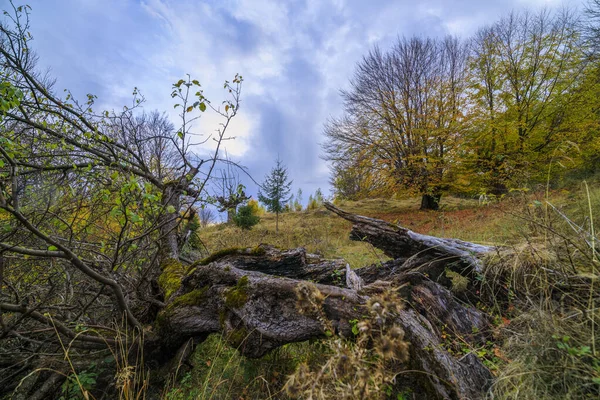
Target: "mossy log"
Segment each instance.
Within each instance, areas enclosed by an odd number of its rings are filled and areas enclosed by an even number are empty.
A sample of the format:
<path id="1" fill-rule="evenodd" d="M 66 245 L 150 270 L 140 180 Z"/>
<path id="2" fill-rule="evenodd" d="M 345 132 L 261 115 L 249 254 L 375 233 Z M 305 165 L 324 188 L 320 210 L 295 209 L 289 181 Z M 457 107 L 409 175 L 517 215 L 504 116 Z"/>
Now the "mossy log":
<path id="1" fill-rule="evenodd" d="M 204 339 L 210 334 L 219 332 L 243 354 L 249 357 L 258 357 L 283 344 L 328 336 L 320 319 L 298 312 L 296 288 L 303 282 L 310 279 L 325 297 L 323 312 L 339 335 L 352 338 L 350 321 L 362 318 L 367 312 L 365 305 L 371 295 L 390 288 L 398 289 L 408 306 L 398 314 L 396 323 L 404 329 L 407 340 L 411 343 L 410 356 L 403 379 L 431 399 L 481 399 L 492 380 L 490 372 L 473 353 L 456 357 L 447 344 L 452 338 L 475 348 L 490 339 L 490 320 L 482 311 L 458 299 L 450 290 L 452 282 L 444 272 L 449 269 L 469 277 L 482 267 L 479 258 L 494 248 L 448 239 L 426 237 L 383 221 L 351 215 L 328 204 L 328 209 L 355 223 L 352 234 L 379 247 L 395 259 L 381 265 L 374 265 L 354 270 L 366 284 L 360 292 L 345 287 L 345 262 L 341 260 L 324 260 L 300 248 L 284 251 L 265 245 L 252 249 L 231 251 L 212 258 L 209 263 L 199 262 L 182 281 L 180 288 L 172 295 L 164 309 L 159 313 L 155 326 L 156 339 L 148 341 L 150 358 L 176 353 L 181 346 Z"/>

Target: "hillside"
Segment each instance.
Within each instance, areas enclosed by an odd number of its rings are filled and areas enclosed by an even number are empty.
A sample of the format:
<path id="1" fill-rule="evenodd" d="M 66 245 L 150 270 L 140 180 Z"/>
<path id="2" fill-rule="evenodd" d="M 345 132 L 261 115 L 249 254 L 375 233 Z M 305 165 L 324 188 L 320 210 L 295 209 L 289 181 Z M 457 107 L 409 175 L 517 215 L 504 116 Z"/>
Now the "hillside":
<path id="1" fill-rule="evenodd" d="M 585 185 L 575 185 L 569 189 L 537 193 L 517 193 L 496 203 L 480 205 L 478 201 L 448 197 L 442 202 L 442 212 L 418 211 L 416 199 L 391 200 L 387 199 L 373 199 L 355 202 L 338 202 L 338 206 L 350 212 L 398 223 L 419 233 L 456 238 L 504 247 L 502 252 L 487 259 L 484 273 L 481 278 L 484 282 L 479 307 L 494 318 L 493 329 L 487 342 L 481 347 L 474 347 L 465 340 L 449 331 L 443 334 L 445 349 L 456 355 L 476 354 L 492 372 L 496 380 L 491 389 L 499 398 L 514 398 L 518 392 L 524 398 L 537 397 L 547 399 L 569 396 L 584 398 L 595 391 L 594 384 L 600 378 L 599 359 L 590 352 L 597 340 L 593 328 L 570 312 L 558 309 L 552 304 L 530 304 L 536 298 L 550 300 L 559 281 L 543 272 L 549 268 L 565 272 L 576 268 L 582 278 L 594 270 L 595 257 L 591 254 L 592 264 L 586 263 L 590 254 L 576 254 L 587 244 L 585 236 L 572 230 L 577 223 L 589 227 L 590 216 L 600 211 L 600 190 L 593 187 L 588 196 Z M 281 390 L 286 379 L 282 374 L 291 374 L 298 364 L 322 366 L 323 356 L 335 357 L 337 350 L 326 342 L 316 342 L 289 344 L 262 359 L 250 361 L 240 356 L 215 336 L 209 343 L 202 344 L 195 354 L 196 365 L 182 385 L 171 392 L 187 398 L 195 386 L 203 387 L 205 398 L 218 398 L 242 391 L 251 399 L 266 391 L 272 394 L 268 398 L 286 398 Z M 390 259 L 366 242 L 348 240 L 351 224 L 325 209 L 311 210 L 281 215 L 279 234 L 274 231 L 274 215 L 261 215 L 261 223 L 248 232 L 224 224 L 202 230 L 202 239 L 212 252 L 234 247 L 254 247 L 262 243 L 270 243 L 285 249 L 303 246 L 309 251 L 331 258 L 343 257 L 356 269 L 372 263 L 380 264 Z M 570 299 L 571 307 L 587 309 L 598 293 L 593 283 L 581 299 L 580 289 L 562 289 L 563 299 Z M 397 393 L 398 399 L 416 399 L 425 394 L 410 389 L 410 381 L 407 388 L 395 385 L 389 387 L 390 392 Z M 458 274 L 447 272 L 458 297 L 466 284 Z M 562 376 L 563 382 L 559 387 L 552 387 L 553 376 Z M 221 379 L 230 385 L 225 388 L 217 385 Z M 506 292 L 508 301 L 499 292 L 491 293 L 499 289 Z M 565 315 L 571 315 L 572 320 L 564 321 Z M 219 367 L 210 367 L 215 362 Z"/>
<path id="2" fill-rule="evenodd" d="M 367 199 L 359 201 L 342 200 L 335 203 L 341 208 L 352 213 L 380 219 L 400 225 L 419 233 L 442 237 L 450 237 L 485 244 L 495 245 L 519 243 L 529 236 L 533 225 L 548 212 L 548 218 L 554 221 L 562 218 L 555 212 L 546 210 L 544 192 L 533 193 L 516 192 L 499 202 L 492 200 L 483 203 L 478 200 L 448 196 L 441 199 L 441 210 L 436 212 L 419 209 L 419 199 L 415 197 L 400 199 Z M 355 268 L 382 261 L 385 257 L 370 245 L 349 239 L 351 224 L 321 207 L 317 209 L 283 213 L 280 217 L 279 233 L 275 232 L 275 214 L 262 213 L 260 223 L 247 232 L 229 224 L 217 224 L 201 230 L 200 236 L 209 253 L 232 247 L 254 247 L 262 243 L 268 243 L 284 249 L 302 246 L 311 252 L 332 258 L 344 258 Z M 563 189 L 550 192 L 549 202 L 579 223 L 588 218 L 587 201 L 582 187 L 573 186 L 569 189 Z M 591 198 L 593 205 L 592 212 L 600 212 L 600 190 L 592 189 Z"/>
<path id="3" fill-rule="evenodd" d="M 208 399 L 403 400 L 600 399 L 600 235 L 600 0 L 575 0 L 581 5 L 517 7 L 506 2 L 438 2 L 432 7 L 416 2 L 284 2 L 112 1 L 60 2 L 34 1 L 37 11 L 17 0 L 7 0 L 0 18 L 0 400 L 204 400 Z M 229 223 L 213 224 L 219 212 Z"/>

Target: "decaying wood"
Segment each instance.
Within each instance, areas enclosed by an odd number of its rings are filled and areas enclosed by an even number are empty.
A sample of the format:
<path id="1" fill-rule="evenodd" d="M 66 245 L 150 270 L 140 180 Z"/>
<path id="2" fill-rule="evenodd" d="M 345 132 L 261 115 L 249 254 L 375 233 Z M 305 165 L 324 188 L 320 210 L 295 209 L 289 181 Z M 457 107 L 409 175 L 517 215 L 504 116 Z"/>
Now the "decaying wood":
<path id="1" fill-rule="evenodd" d="M 287 343 L 306 340 L 324 335 L 323 324 L 313 317 L 302 315 L 296 308 L 297 298 L 295 290 L 301 281 L 287 278 L 273 276 L 258 272 L 239 269 L 227 263 L 216 262 L 208 265 L 199 267 L 183 281 L 182 286 L 176 298 L 159 315 L 159 327 L 162 336 L 169 339 L 164 342 L 168 347 L 177 348 L 191 336 L 202 336 L 215 332 L 222 332 L 233 344 L 240 345 L 240 352 L 251 357 L 260 357 L 270 350 Z M 348 321 L 356 317 L 367 299 L 355 291 L 334 286 L 316 284 L 326 298 L 324 305 L 325 315 L 341 333 L 350 336 L 351 328 Z M 197 295 L 191 304 L 185 300 Z"/>
<path id="2" fill-rule="evenodd" d="M 387 256 L 395 259 L 416 256 L 422 261 L 428 259 L 444 259 L 447 264 L 455 264 L 467 268 L 472 268 L 480 272 L 482 263 L 479 257 L 494 250 L 493 247 L 481 245 L 456 239 L 442 238 L 420 234 L 396 224 L 389 223 L 385 221 L 349 213 L 342 210 L 326 201 L 325 208 L 352 223 L 351 239 L 363 240 L 384 251 Z"/>
<path id="3" fill-rule="evenodd" d="M 354 270 L 364 286 L 361 291 L 346 288 L 346 263 L 342 260 L 324 260 L 301 249 L 282 251 L 270 246 L 261 246 L 261 251 L 252 250 L 226 255 L 207 265 L 198 266 L 183 280 L 180 288 L 159 315 L 156 326 L 157 339 L 153 342 L 153 354 L 174 354 L 185 342 L 202 340 L 212 333 L 219 332 L 248 357 L 258 357 L 283 344 L 326 336 L 322 318 L 327 318 L 341 336 L 352 337 L 350 320 L 359 319 L 366 313 L 365 305 L 370 295 L 389 287 L 396 287 L 406 300 L 407 307 L 400 312 L 396 322 L 404 329 L 406 338 L 411 344 L 406 375 L 432 399 L 481 399 L 491 380 L 491 373 L 474 354 L 456 356 L 451 353 L 443 338 L 450 336 L 475 346 L 483 344 L 488 338 L 490 321 L 483 312 L 458 300 L 449 289 L 451 282 L 440 273 L 451 263 L 451 269 L 467 275 L 481 268 L 480 257 L 494 248 L 451 239 L 443 239 L 417 234 L 399 226 L 374 219 L 349 214 L 329 204 L 327 208 L 353 223 L 352 236 L 374 244 L 395 260 Z M 298 311 L 296 289 L 307 280 L 311 280 L 325 297 L 322 315 L 305 315 Z"/>

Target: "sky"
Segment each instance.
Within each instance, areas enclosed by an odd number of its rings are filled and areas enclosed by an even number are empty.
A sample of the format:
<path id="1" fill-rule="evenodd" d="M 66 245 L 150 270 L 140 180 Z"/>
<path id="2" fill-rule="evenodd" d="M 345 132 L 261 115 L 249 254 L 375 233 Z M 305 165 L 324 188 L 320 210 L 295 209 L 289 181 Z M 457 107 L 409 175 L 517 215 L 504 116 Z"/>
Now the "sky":
<path id="1" fill-rule="evenodd" d="M 328 164 L 321 158 L 320 144 L 324 142 L 323 127 L 328 118 L 341 115 L 342 108 L 340 90 L 348 87 L 356 64 L 375 44 L 385 50 L 400 36 L 444 36 L 450 34 L 467 37 L 483 26 L 492 23 L 512 10 L 550 8 L 565 6 L 582 8 L 585 0 L 411 0 L 390 1 L 370 0 L 235 0 L 208 1 L 187 0 L 23 0 L 32 7 L 31 32 L 34 37 L 33 47 L 39 57 L 38 67 L 48 70 L 56 80 L 55 88 L 59 93 L 67 87 L 81 100 L 89 92 L 98 96 L 98 109 L 120 109 L 131 102 L 133 88 L 137 86 L 146 99 L 143 110 L 164 110 L 176 126 L 179 120 L 171 96 L 172 84 L 189 74 L 201 83 L 206 96 L 215 103 L 227 98 L 222 85 L 237 73 L 243 75 L 242 104 L 227 134 L 236 138 L 224 144 L 230 158 L 246 167 L 255 180 L 261 182 L 279 156 L 287 167 L 294 191 L 302 188 L 305 204 L 309 194 L 320 188 L 326 195 L 330 193 Z M 221 121 L 213 114 L 205 113 L 193 128 L 195 132 L 210 136 Z M 257 193 L 257 185 L 247 178 L 242 178 L 250 194 Z M 7 9 L 8 0 L 0 0 L 1 9 Z"/>

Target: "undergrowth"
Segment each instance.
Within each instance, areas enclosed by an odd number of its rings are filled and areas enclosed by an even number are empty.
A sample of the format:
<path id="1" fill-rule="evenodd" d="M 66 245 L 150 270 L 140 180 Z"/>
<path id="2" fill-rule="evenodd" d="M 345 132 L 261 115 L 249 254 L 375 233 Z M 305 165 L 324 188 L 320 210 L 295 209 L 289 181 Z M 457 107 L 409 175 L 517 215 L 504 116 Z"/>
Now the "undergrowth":
<path id="1" fill-rule="evenodd" d="M 454 200 L 439 213 L 419 212 L 397 200 L 374 200 L 342 203 L 341 207 L 360 214 L 384 218 L 419 232 L 501 245 L 484 259 L 484 273 L 474 278 L 480 281 L 480 306 L 496 320 L 493 341 L 477 351 L 478 355 L 494 374 L 494 381 L 487 395 L 489 399 L 600 399 L 600 248 L 594 216 L 600 215 L 600 189 L 584 187 L 543 193 L 517 193 L 498 204 L 474 208 L 473 203 Z M 298 306 L 303 312 L 318 316 L 329 339 L 286 345 L 259 359 L 248 359 L 240 355 L 227 339 L 215 334 L 197 346 L 190 361 L 192 368 L 164 390 L 160 398 L 168 400 L 217 399 L 353 399 L 404 398 L 396 380 L 409 354 L 402 329 L 391 322 L 403 303 L 392 291 L 370 299 L 363 319 L 352 321 L 354 338 L 340 337 L 322 312 L 323 297 L 313 284 L 305 283 L 298 288 Z M 322 210 L 283 214 L 279 233 L 274 232 L 274 219 L 266 214 L 254 229 L 241 234 L 237 228 L 225 224 L 208 228 L 201 234 L 209 250 L 252 248 L 261 243 L 273 244 L 281 248 L 306 247 L 308 251 L 334 258 L 343 257 L 354 267 L 386 261 L 386 257 L 367 243 L 349 241 L 350 224 Z M 141 368 L 143 355 L 135 362 L 124 355 L 131 350 L 130 333 L 117 334 L 117 346 L 112 350 L 110 368 L 116 372 L 112 384 L 120 399 L 144 399 L 148 389 L 148 372 Z M 93 368 L 81 369 L 74 364 L 58 372 L 67 378 L 61 390 L 64 398 L 91 398 L 98 375 Z M 453 279 L 453 290 L 464 290 L 469 283 Z M 69 347 L 65 343 L 65 356 L 68 361 Z M 462 357 L 460 348 L 452 355 Z M 465 347 L 466 354 L 475 351 Z"/>
<path id="2" fill-rule="evenodd" d="M 495 399 L 600 399 L 600 340 L 598 329 L 600 325 L 600 287 L 598 243 L 594 230 L 594 216 L 598 208 L 597 191 L 591 191 L 585 185 L 578 200 L 570 193 L 561 193 L 551 200 L 547 197 L 525 201 L 519 214 L 522 239 L 518 245 L 509 246 L 487 257 L 485 272 L 482 278 L 482 298 L 505 322 L 498 330 L 497 340 L 507 360 L 498 370 L 488 397 Z"/>
<path id="3" fill-rule="evenodd" d="M 393 322 L 403 304 L 401 300 L 394 291 L 389 290 L 380 295 L 371 297 L 367 305 L 367 315 L 362 321 L 355 320 L 352 332 L 356 337 L 354 341 L 337 335 L 324 343 L 328 350 L 321 362 L 312 364 L 301 363 L 288 380 L 285 387 L 286 392 L 293 400 L 298 398 L 319 400 L 332 399 L 381 399 L 388 398 L 393 394 L 396 376 L 402 371 L 403 364 L 409 357 L 409 345 L 404 339 L 404 331 Z M 314 284 L 305 282 L 297 286 L 297 308 L 304 314 L 315 316 L 320 320 L 326 333 L 331 337 L 335 331 L 331 323 L 324 315 L 323 308 L 324 297 Z"/>
<path id="4" fill-rule="evenodd" d="M 248 359 L 239 354 L 236 348 L 228 344 L 226 339 L 215 333 L 197 347 L 191 359 L 193 369 L 182 377 L 176 386 L 168 389 L 164 396 L 164 400 L 245 399 L 280 399 L 287 396 L 281 391 L 288 375 L 292 373 L 299 362 L 311 363 L 323 354 L 320 343 L 294 343 L 283 346 L 258 359 Z"/>

